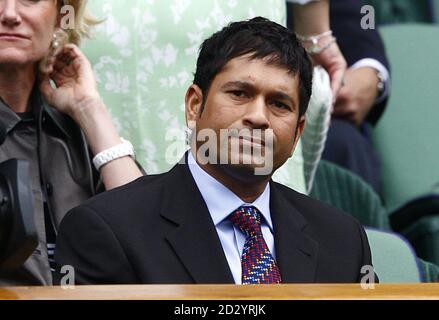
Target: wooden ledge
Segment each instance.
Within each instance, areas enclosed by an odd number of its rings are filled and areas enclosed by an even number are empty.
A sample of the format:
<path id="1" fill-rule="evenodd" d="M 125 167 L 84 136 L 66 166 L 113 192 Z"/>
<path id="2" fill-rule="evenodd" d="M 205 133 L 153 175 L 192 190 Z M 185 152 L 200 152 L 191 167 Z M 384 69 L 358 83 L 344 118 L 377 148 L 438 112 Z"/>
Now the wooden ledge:
<path id="1" fill-rule="evenodd" d="M 111 285 L 105 286 L 77 286 L 72 289 L 64 289 L 60 287 L 6 287 L 0 288 L 0 299 L 7 300 L 365 300 L 369 300 L 430 299 L 439 300 L 439 283 L 437 284 L 405 284 L 397 285 L 383 284 L 375 285 L 374 289 L 365 290 L 358 284 L 322 284 L 296 284 L 274 285 L 248 286 L 224 285 L 128 285 L 115 286 Z"/>

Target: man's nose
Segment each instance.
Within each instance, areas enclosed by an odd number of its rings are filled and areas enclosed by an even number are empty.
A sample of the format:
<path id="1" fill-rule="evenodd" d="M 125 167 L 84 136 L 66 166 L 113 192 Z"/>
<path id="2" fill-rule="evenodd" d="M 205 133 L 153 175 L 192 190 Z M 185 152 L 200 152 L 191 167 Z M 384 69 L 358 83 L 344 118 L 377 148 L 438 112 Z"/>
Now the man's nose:
<path id="1" fill-rule="evenodd" d="M 245 112 L 243 119 L 245 125 L 251 128 L 256 129 L 262 129 L 264 130 L 269 128 L 270 124 L 268 114 L 268 108 L 265 99 L 262 97 L 258 97 L 258 98 L 247 104 Z"/>
<path id="2" fill-rule="evenodd" d="M 0 0 L 0 20 L 1 24 L 9 26 L 14 26 L 20 23 L 21 20 L 20 15 L 18 11 L 18 0 Z"/>

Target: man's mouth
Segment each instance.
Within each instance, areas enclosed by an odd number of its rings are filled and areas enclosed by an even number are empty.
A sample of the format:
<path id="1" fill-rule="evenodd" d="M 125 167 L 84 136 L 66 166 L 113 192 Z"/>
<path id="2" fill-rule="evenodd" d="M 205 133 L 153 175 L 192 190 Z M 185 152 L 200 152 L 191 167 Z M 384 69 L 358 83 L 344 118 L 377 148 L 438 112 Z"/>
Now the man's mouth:
<path id="1" fill-rule="evenodd" d="M 261 137 L 245 136 L 238 136 L 239 140 L 244 143 L 249 143 L 252 145 L 257 145 L 263 147 L 265 146 L 265 140 L 260 138 Z"/>

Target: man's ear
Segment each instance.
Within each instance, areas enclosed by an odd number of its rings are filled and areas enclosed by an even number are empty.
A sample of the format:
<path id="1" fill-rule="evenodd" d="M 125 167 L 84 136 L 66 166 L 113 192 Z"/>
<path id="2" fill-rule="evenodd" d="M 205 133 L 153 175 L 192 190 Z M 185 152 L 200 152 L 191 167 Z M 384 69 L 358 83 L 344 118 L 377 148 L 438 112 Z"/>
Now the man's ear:
<path id="1" fill-rule="evenodd" d="M 188 89 L 186 93 L 185 100 L 185 113 L 187 126 L 191 129 L 195 129 L 197 119 L 201 116 L 202 109 L 203 103 L 203 94 L 201 89 L 197 85 L 193 84 Z"/>
<path id="2" fill-rule="evenodd" d="M 291 157 L 292 155 L 303 132 L 305 125 L 305 119 L 306 121 L 305 115 L 302 115 L 298 121 L 298 124 L 296 130 L 296 134 L 294 144 L 294 148 L 293 146 Z"/>

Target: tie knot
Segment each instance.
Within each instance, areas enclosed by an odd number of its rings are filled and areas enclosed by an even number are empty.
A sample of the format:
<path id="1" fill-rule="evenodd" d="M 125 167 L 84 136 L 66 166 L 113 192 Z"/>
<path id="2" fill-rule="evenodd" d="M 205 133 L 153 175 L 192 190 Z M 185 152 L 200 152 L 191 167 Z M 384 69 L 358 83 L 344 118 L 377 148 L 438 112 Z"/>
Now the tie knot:
<path id="1" fill-rule="evenodd" d="M 258 209 L 252 206 L 242 206 L 235 211 L 229 216 L 229 220 L 244 233 L 247 237 L 256 235 L 261 234 L 261 214 Z"/>

